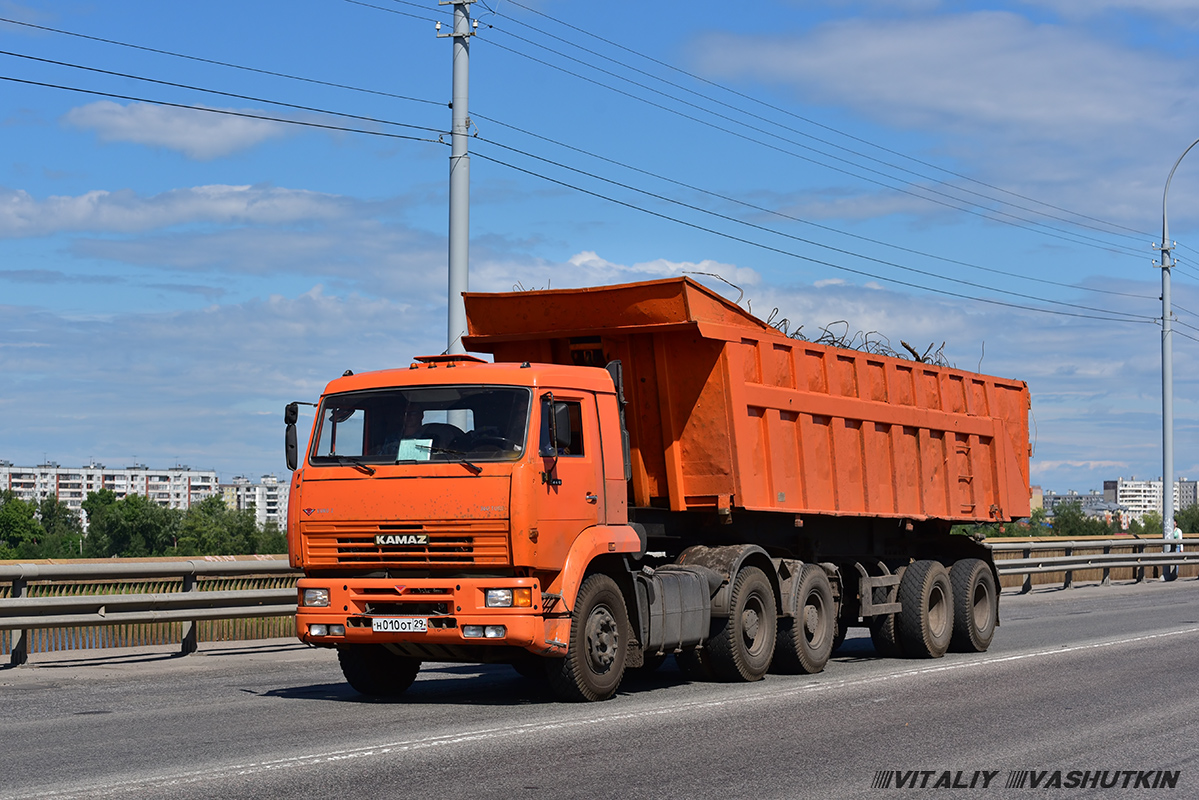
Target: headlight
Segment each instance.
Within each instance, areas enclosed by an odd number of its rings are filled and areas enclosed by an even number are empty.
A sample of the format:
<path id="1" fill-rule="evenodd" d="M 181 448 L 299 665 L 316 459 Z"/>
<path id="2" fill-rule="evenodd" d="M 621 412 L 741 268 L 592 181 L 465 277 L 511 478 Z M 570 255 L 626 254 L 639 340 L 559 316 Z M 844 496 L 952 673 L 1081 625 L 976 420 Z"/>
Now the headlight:
<path id="1" fill-rule="evenodd" d="M 307 588 L 303 590 L 302 599 L 302 605 L 312 607 L 328 607 L 330 604 L 330 596 L 328 588 Z"/>
<path id="2" fill-rule="evenodd" d="M 487 589 L 485 595 L 485 606 L 491 608 L 505 608 L 512 607 L 513 603 L 513 593 L 512 589 Z"/>
<path id="3" fill-rule="evenodd" d="M 487 638 L 491 639 L 504 638 L 506 635 L 506 626 L 500 625 L 467 625 L 462 627 L 462 635 L 466 638 Z"/>
<path id="4" fill-rule="evenodd" d="M 532 588 L 527 588 L 503 589 L 489 589 L 485 591 L 485 606 L 491 608 L 508 608 L 512 607 L 525 608 L 532 608 Z"/>

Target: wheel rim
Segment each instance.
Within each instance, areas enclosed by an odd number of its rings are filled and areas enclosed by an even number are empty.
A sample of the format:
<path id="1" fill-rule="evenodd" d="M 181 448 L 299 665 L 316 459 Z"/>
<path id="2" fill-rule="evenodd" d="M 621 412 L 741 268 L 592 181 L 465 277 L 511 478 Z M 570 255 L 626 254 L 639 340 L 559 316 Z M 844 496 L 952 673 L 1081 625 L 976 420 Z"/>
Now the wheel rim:
<path id="1" fill-rule="evenodd" d="M 585 632 L 588 663 L 593 672 L 600 674 L 608 672 L 616 658 L 620 643 L 617 622 L 611 611 L 605 606 L 597 606 L 588 618 Z"/>
<path id="2" fill-rule="evenodd" d="M 803 619 L 805 636 L 809 644 L 813 644 L 823 641 L 828 625 L 828 621 L 822 600 L 817 593 L 813 593 L 806 601 L 803 611 Z"/>
<path id="3" fill-rule="evenodd" d="M 946 634 L 949 620 L 949 615 L 946 595 L 941 586 L 935 584 L 929 594 L 928 611 L 927 617 L 930 631 L 934 637 L 939 638 Z"/>
<path id="4" fill-rule="evenodd" d="M 984 582 L 980 581 L 975 588 L 973 596 L 972 614 L 976 628 L 980 630 L 986 630 L 990 623 L 991 615 L 990 608 L 991 610 L 990 592 Z"/>
<path id="5" fill-rule="evenodd" d="M 761 623 L 764 616 L 764 608 L 761 598 L 754 594 L 748 598 L 741 615 L 742 638 L 746 651 L 752 654 L 758 654 L 762 649 L 765 638 L 765 626 Z"/>

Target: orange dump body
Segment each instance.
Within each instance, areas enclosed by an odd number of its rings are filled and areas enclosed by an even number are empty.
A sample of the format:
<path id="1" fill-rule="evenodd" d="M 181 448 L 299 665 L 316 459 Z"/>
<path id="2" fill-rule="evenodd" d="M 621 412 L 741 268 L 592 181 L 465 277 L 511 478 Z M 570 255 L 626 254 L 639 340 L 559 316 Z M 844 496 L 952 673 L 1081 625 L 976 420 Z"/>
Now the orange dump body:
<path id="1" fill-rule="evenodd" d="M 688 278 L 605 287 L 495 294 L 467 293 L 468 351 L 493 353 L 497 361 L 554 363 L 602 367 L 611 360 L 622 361 L 633 470 L 631 488 L 633 505 L 682 511 L 738 508 L 809 515 L 860 516 L 981 522 L 1014 519 L 1029 514 L 1029 393 L 1024 382 L 794 340 Z"/>

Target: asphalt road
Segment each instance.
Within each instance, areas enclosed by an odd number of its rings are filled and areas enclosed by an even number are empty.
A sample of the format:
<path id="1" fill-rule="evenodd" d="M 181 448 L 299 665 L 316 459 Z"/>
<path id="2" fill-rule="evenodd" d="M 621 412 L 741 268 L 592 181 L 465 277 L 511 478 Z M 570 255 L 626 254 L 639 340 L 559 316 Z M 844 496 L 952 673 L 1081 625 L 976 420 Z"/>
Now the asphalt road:
<path id="1" fill-rule="evenodd" d="M 768 798 L 930 796 L 953 784 L 958 794 L 985 797 L 1157 796 L 1153 783 L 1176 782 L 1166 797 L 1199 797 L 1199 580 L 1040 591 L 1026 597 L 1004 592 L 1001 627 L 989 652 L 925 661 L 878 659 L 858 628 L 820 676 L 771 676 L 756 684 L 705 684 L 685 682 L 671 662 L 648 678 L 632 680 L 608 703 L 560 704 L 509 668 L 432 664 L 400 702 L 367 702 L 343 685 L 334 653 L 281 641 L 208 646 L 195 656 L 174 657 L 164 648 L 88 656 L 34 655 L 26 667 L 0 669 L 0 797 L 263 798 L 329 797 L 372 798 L 587 797 Z M 1071 774 L 1096 783 L 1096 788 L 1070 788 Z"/>

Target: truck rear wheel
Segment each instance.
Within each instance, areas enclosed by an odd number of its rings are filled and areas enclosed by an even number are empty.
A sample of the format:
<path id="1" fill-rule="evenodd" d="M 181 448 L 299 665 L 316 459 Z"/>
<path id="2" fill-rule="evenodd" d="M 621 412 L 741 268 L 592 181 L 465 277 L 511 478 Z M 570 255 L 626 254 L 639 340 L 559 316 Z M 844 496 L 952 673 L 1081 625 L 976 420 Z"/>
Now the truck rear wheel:
<path id="1" fill-rule="evenodd" d="M 777 627 L 777 609 L 773 589 L 765 574 L 757 567 L 746 567 L 738 573 L 731 587 L 728 618 L 713 620 L 713 629 L 706 648 L 708 662 L 715 676 L 724 681 L 755 681 L 761 679 L 769 669 L 774 651 Z"/>
<path id="2" fill-rule="evenodd" d="M 831 585 L 823 569 L 814 564 L 805 564 L 800 575 L 797 596 L 796 616 L 780 619 L 774 653 L 774 667 L 777 671 L 789 674 L 816 674 L 824 668 L 832 652 L 836 635 L 837 623 Z"/>
<path id="3" fill-rule="evenodd" d="M 939 658 L 947 651 L 954 629 L 953 600 L 948 571 L 938 561 L 922 560 L 913 563 L 906 568 L 899 584 L 899 600 L 902 609 L 896 616 L 896 631 L 904 653 L 912 658 Z"/>
<path id="4" fill-rule="evenodd" d="M 998 618 L 998 595 L 994 576 L 989 565 L 980 559 L 963 559 L 951 565 L 950 576 L 954 606 L 954 629 L 950 647 L 956 652 L 986 652 L 993 638 Z"/>
<path id="5" fill-rule="evenodd" d="M 361 694 L 373 697 L 396 697 L 406 691 L 414 682 L 421 665 L 419 660 L 394 653 L 382 644 L 346 644 L 337 646 L 339 664 L 344 676 L 351 687 Z"/>
<path id="6" fill-rule="evenodd" d="M 562 659 L 552 659 L 547 664 L 547 675 L 551 688 L 560 699 L 571 701 L 595 701 L 608 699 L 616 693 L 624 674 L 627 650 L 630 639 L 630 627 L 624 598 L 615 582 L 608 575 L 592 574 L 584 580 L 577 596 L 572 617 L 570 640 L 567 655 Z"/>

